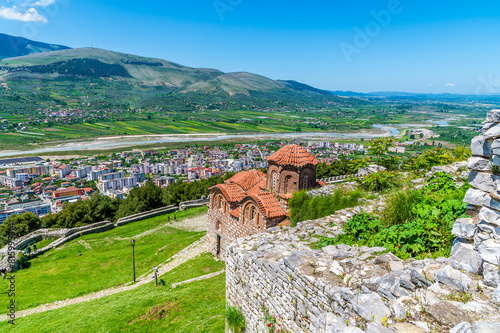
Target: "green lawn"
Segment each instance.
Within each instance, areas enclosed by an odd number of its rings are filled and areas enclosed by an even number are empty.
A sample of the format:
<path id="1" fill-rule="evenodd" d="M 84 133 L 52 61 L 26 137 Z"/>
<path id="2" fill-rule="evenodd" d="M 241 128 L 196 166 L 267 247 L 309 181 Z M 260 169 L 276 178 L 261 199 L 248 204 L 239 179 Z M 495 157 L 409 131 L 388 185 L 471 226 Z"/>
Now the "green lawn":
<path id="1" fill-rule="evenodd" d="M 43 304 L 75 297 L 133 281 L 131 238 L 136 240 L 135 250 L 136 274 L 139 276 L 152 269 L 152 266 L 159 264 L 203 236 L 204 232 L 188 232 L 166 227 L 167 215 L 164 215 L 119 227 L 104 233 L 83 236 L 30 261 L 31 266 L 27 269 L 16 272 L 16 302 L 18 310 L 30 308 Z M 206 207 L 201 207 L 177 213 L 178 219 L 189 218 L 206 212 Z M 6 304 L 9 300 L 7 293 L 8 287 L 7 280 L 0 280 L 0 304 Z M 1 307 L 0 313 L 6 313 L 6 307 Z M 142 234 L 151 229 L 155 231 Z"/>
<path id="2" fill-rule="evenodd" d="M 96 300 L 70 306 L 55 310 L 18 319 L 14 327 L 6 322 L 0 323 L 0 331 L 27 332 L 69 332 L 73 333 L 82 332 L 194 332 L 212 332 L 217 333 L 224 332 L 225 284 L 225 273 L 209 279 L 198 281 L 171 289 L 171 284 L 218 271 L 224 268 L 223 261 L 215 262 L 210 254 L 204 254 L 199 257 L 187 262 L 161 277 L 164 285 L 155 286 L 153 282 L 136 289 Z"/>
<path id="3" fill-rule="evenodd" d="M 45 239 L 43 240 L 42 240 L 36 243 L 36 245 L 37 249 L 41 249 L 48 245 L 56 240 L 57 239 Z"/>

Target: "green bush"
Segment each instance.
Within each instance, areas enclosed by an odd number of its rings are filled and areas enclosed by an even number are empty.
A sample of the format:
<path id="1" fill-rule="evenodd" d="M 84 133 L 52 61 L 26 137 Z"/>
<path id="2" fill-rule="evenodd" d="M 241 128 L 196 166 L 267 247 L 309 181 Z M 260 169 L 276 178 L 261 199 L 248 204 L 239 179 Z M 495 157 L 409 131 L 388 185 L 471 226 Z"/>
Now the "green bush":
<path id="1" fill-rule="evenodd" d="M 297 223 L 302 221 L 316 219 L 333 214 L 337 211 L 348 207 L 352 207 L 358 205 L 361 199 L 365 196 L 364 192 L 359 190 L 346 192 L 342 189 L 338 189 L 333 194 L 325 196 L 310 196 L 307 192 L 303 191 L 295 193 L 289 202 L 289 205 L 291 217 L 291 225 L 295 227 Z"/>
<path id="2" fill-rule="evenodd" d="M 342 243 L 350 245 L 382 246 L 402 259 L 415 258 L 420 259 L 430 256 L 434 257 L 449 256 L 452 243 L 455 237 L 450 233 L 456 219 L 466 216 L 466 205 L 462 201 L 469 186 L 465 185 L 460 188 L 455 187 L 452 178 L 442 174 L 437 174 L 427 182 L 428 186 L 418 190 L 410 190 L 398 192 L 389 197 L 386 207 L 380 217 L 364 213 L 357 214 L 344 225 L 343 229 L 345 233 L 333 239 L 325 237 L 320 240 L 319 247 Z"/>
<path id="3" fill-rule="evenodd" d="M 233 333 L 239 333 L 244 331 L 245 329 L 246 323 L 244 315 L 241 313 L 240 309 L 236 307 L 228 306 L 226 310 L 226 319 L 228 327 L 232 330 Z"/>
<path id="4" fill-rule="evenodd" d="M 386 208 L 383 210 L 381 215 L 384 226 L 391 226 L 399 224 L 405 223 L 410 220 L 412 216 L 411 211 L 412 207 L 423 200 L 423 192 L 411 189 L 407 189 L 405 190 L 401 190 L 394 193 L 389 196 L 386 201 Z"/>
<path id="5" fill-rule="evenodd" d="M 401 167 L 404 170 L 409 170 L 418 171 L 423 170 L 425 171 L 430 170 L 433 166 L 437 166 L 450 164 L 457 161 L 465 161 L 471 156 L 469 148 L 465 147 L 460 147 L 456 148 L 453 152 L 449 150 L 442 148 L 434 147 L 433 149 L 429 149 L 425 151 L 421 154 L 416 157 L 413 157 L 406 160 Z"/>
<path id="6" fill-rule="evenodd" d="M 390 190 L 401 186 L 403 180 L 401 175 L 397 172 L 385 171 L 374 173 L 366 176 L 357 180 L 361 188 L 368 191 L 377 192 L 385 192 Z"/>

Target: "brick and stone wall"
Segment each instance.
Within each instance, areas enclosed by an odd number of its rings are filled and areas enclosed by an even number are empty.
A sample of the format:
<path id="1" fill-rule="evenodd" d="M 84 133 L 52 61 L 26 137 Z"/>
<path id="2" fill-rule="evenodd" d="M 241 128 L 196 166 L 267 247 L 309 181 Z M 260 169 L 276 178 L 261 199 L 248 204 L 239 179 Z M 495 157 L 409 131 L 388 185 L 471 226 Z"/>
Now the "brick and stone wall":
<path id="1" fill-rule="evenodd" d="M 257 233 L 263 232 L 264 228 L 259 228 L 255 220 L 251 221 L 243 222 L 243 211 L 239 212 L 241 217 L 237 218 L 229 214 L 229 205 L 223 204 L 222 208 L 215 207 L 213 203 L 211 203 L 208 211 L 207 224 L 207 245 L 210 252 L 223 258 L 225 258 L 227 245 L 231 242 L 238 238 L 248 236 Z M 218 247 L 218 238 L 220 238 L 220 247 Z"/>

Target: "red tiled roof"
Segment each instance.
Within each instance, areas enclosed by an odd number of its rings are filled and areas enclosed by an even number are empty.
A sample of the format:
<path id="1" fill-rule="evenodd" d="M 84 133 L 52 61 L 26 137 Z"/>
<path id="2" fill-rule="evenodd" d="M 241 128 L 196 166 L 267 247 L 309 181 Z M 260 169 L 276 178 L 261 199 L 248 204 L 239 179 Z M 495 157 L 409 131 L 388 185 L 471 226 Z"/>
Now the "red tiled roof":
<path id="1" fill-rule="evenodd" d="M 235 183 L 228 183 L 224 184 L 219 184 L 211 188 L 213 188 L 218 187 L 223 193 L 226 198 L 231 202 L 238 202 L 246 196 L 245 191 L 243 191 L 241 187 Z"/>
<path id="2" fill-rule="evenodd" d="M 325 182 L 323 181 L 317 181 L 317 186 L 318 184 L 321 188 L 322 187 L 329 185 Z"/>
<path id="3" fill-rule="evenodd" d="M 236 218 L 239 219 L 240 211 L 240 207 L 238 207 L 229 213 L 231 214 L 231 215 Z"/>
<path id="4" fill-rule="evenodd" d="M 316 165 L 320 162 L 305 149 L 301 146 L 294 144 L 290 144 L 292 145 L 287 145 L 280 149 L 266 159 L 270 162 L 274 162 L 280 165 L 291 165 L 297 167 L 301 167 L 309 164 Z"/>
<path id="5" fill-rule="evenodd" d="M 273 218 L 282 217 L 286 216 L 286 212 L 284 211 L 276 197 L 272 194 L 268 192 L 262 192 L 252 196 L 256 201 L 260 209 L 267 218 Z"/>
<path id="6" fill-rule="evenodd" d="M 252 188 L 256 185 L 260 183 L 261 181 L 266 179 L 266 174 L 260 171 L 256 170 L 249 170 L 247 171 L 240 172 L 235 175 L 226 181 L 226 183 L 235 183 L 239 185 L 245 192 Z"/>

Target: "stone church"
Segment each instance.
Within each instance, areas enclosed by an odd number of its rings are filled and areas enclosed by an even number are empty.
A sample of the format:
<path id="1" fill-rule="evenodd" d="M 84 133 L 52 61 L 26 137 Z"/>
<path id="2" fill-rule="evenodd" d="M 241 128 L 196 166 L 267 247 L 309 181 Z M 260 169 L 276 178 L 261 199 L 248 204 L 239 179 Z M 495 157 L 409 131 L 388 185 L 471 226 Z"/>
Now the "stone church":
<path id="1" fill-rule="evenodd" d="M 321 186 L 316 180 L 316 167 L 319 161 L 300 145 L 292 144 L 283 147 L 267 158 L 268 168 L 266 174 L 256 170 L 249 170 L 238 173 L 224 183 L 210 188 L 210 198 L 208 214 L 208 241 L 209 251 L 221 258 L 225 258 L 225 247 L 230 243 L 238 238 L 264 232 L 268 229 L 276 226 L 287 218 L 288 210 L 288 201 L 294 192 Z"/>

